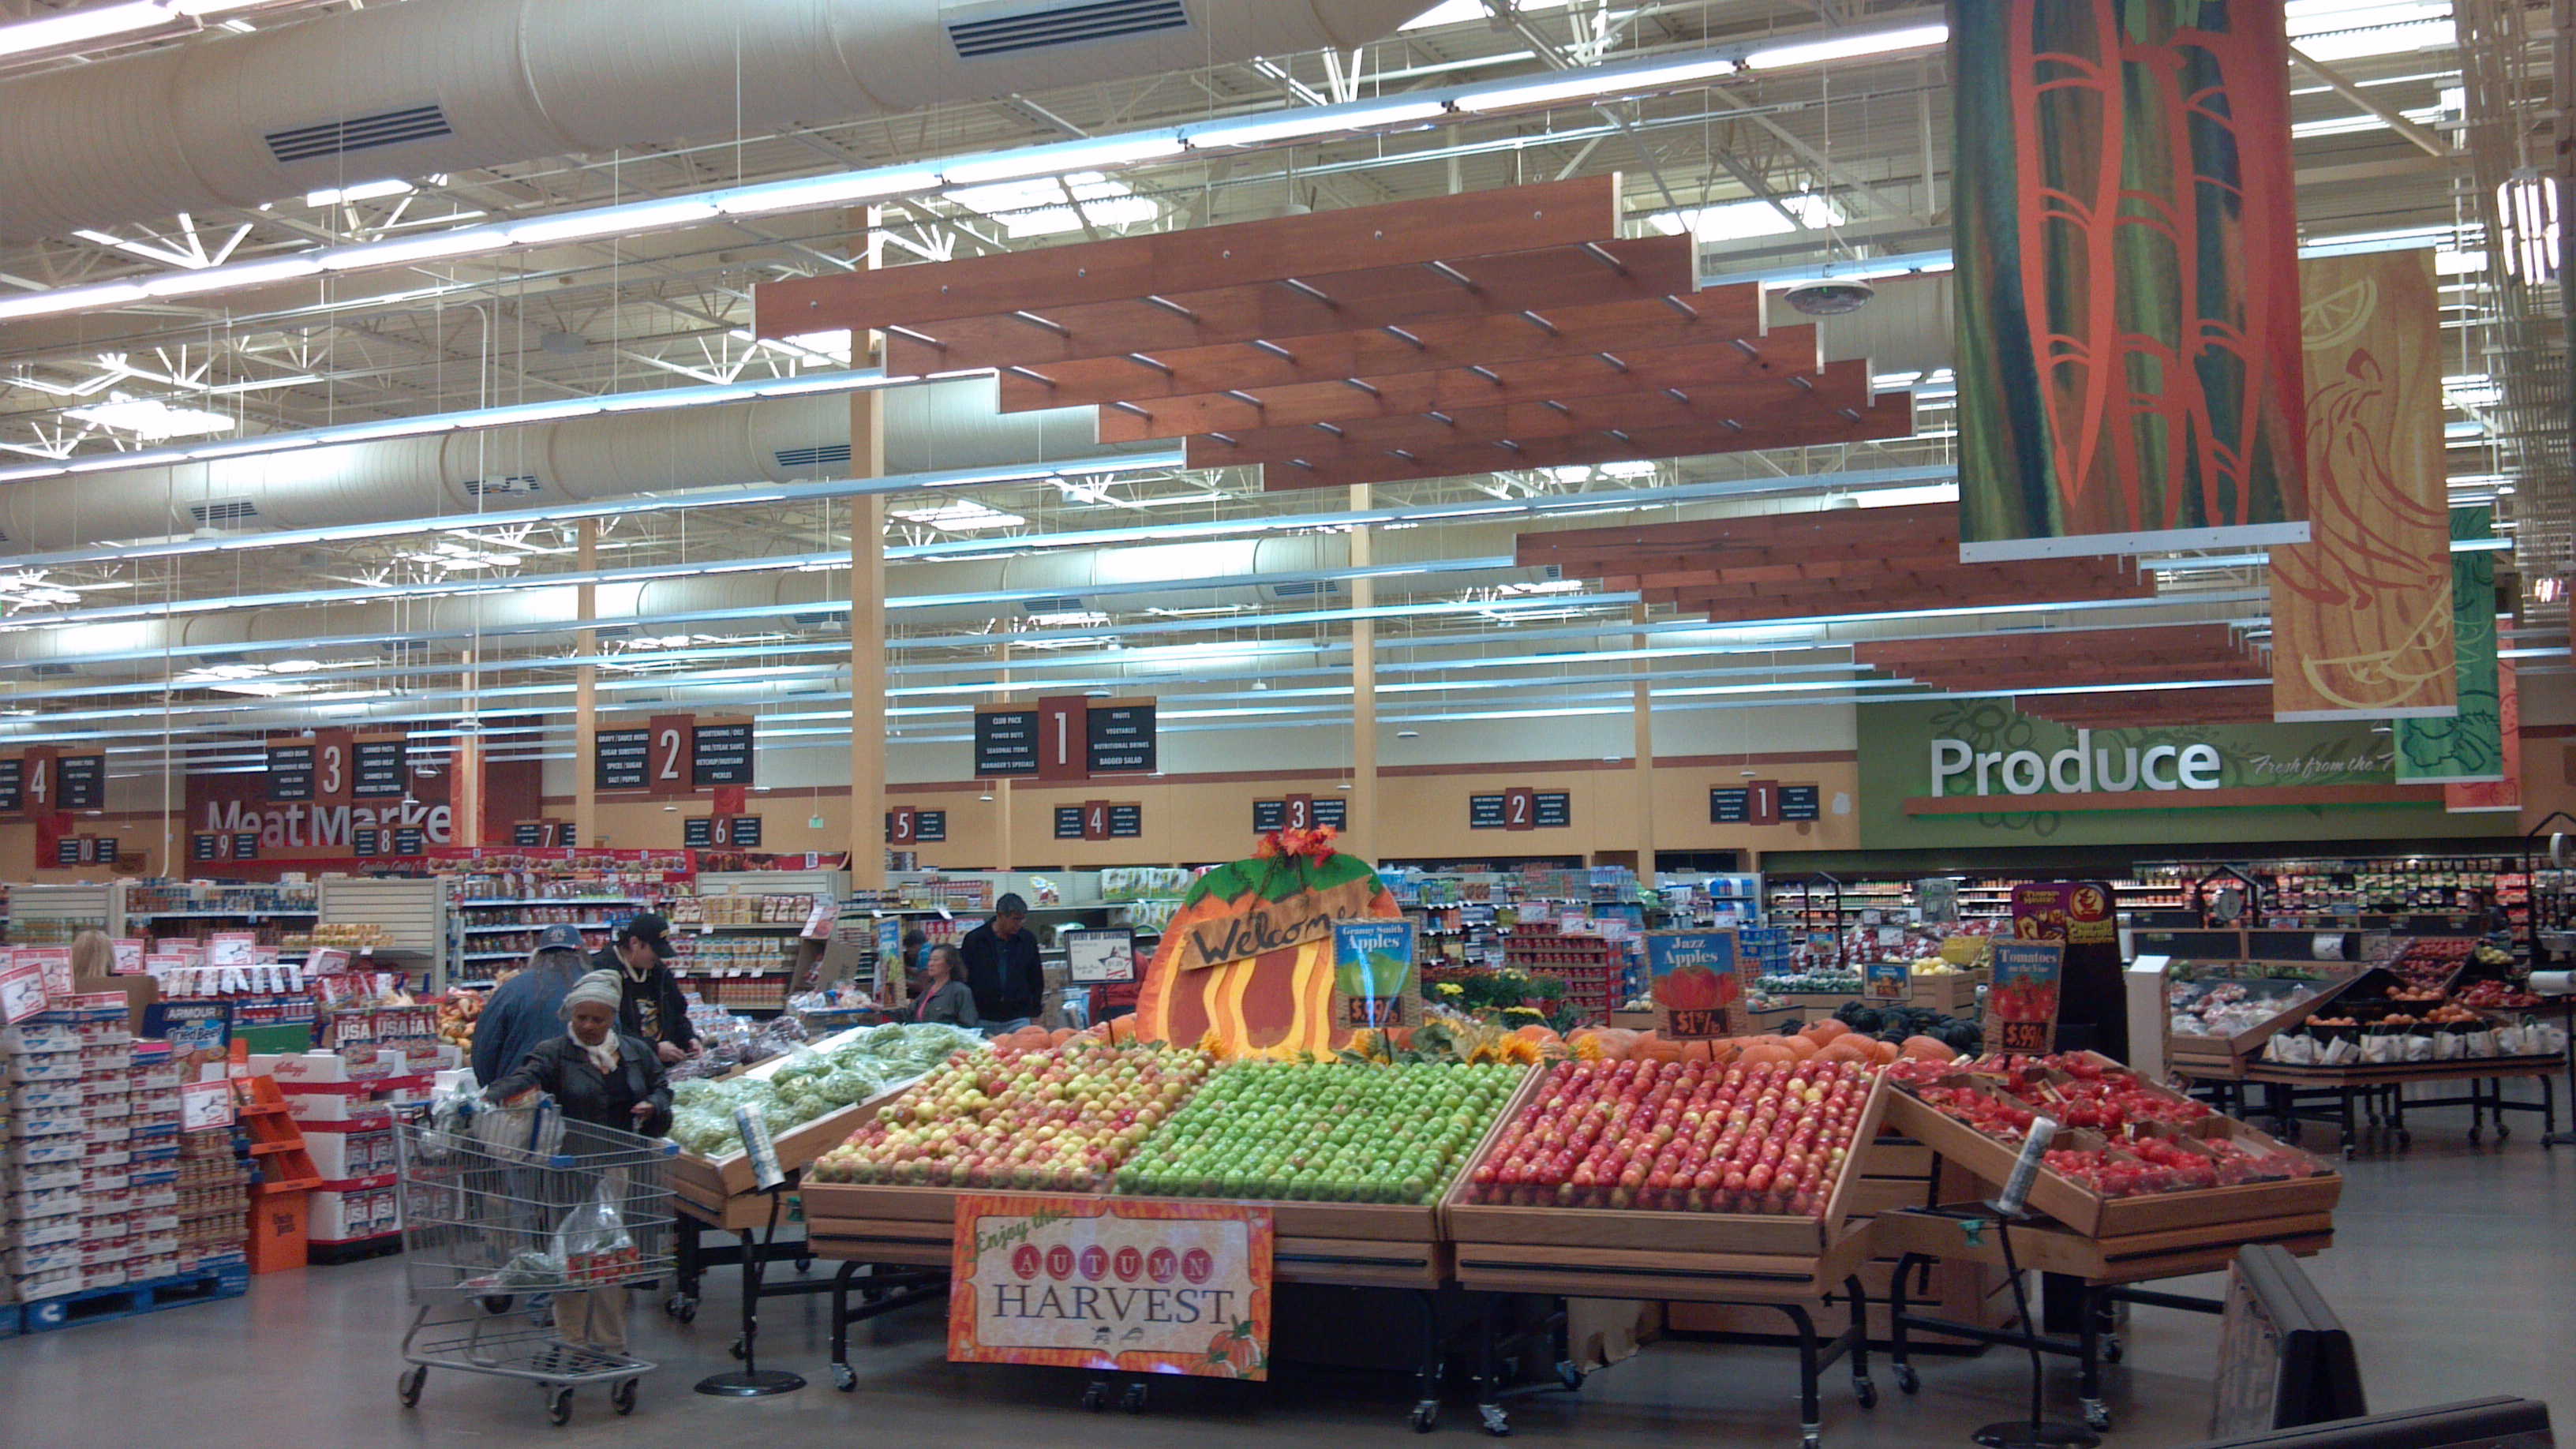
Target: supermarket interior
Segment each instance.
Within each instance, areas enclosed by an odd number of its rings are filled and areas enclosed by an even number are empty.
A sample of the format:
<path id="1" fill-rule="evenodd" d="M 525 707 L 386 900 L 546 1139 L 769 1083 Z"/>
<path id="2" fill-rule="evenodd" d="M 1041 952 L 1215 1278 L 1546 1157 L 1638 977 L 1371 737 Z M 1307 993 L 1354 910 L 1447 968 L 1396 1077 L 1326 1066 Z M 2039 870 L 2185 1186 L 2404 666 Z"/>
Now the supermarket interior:
<path id="1" fill-rule="evenodd" d="M 2576 1332 L 2576 432 L 2558 195 L 2576 170 L 2576 0 L 539 0 L 0 0 L 0 1449 L 135 1433 L 236 1443 L 733 1445 L 849 1431 L 1312 1444 L 1339 1434 L 2011 1449 L 2549 1445 Z"/>

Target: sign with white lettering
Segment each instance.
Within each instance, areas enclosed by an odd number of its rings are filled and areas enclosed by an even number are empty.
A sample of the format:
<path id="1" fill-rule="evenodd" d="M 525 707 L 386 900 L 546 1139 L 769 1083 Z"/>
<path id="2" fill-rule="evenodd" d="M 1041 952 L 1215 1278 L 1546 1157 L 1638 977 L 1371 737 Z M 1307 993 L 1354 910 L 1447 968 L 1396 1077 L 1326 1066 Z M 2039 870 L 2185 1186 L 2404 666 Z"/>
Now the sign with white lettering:
<path id="1" fill-rule="evenodd" d="M 1269 1210 L 1240 1203 L 1105 1197 L 1004 1196 L 967 1193 L 956 1200 L 948 1359 L 1250 1379 L 1266 1379 L 1271 1321 L 1272 1220 Z"/>
<path id="2" fill-rule="evenodd" d="M 1932 796 L 2005 794 L 2027 797 L 2049 791 L 2065 794 L 2122 793 L 2136 788 L 2149 791 L 2216 790 L 2222 785 L 2222 758 L 2217 747 L 2208 743 L 2130 745 L 2117 752 L 2094 748 L 2092 730 L 2077 729 L 2073 746 L 2045 756 L 2035 749 L 1979 752 L 1968 740 L 1938 737 L 1930 741 Z"/>
<path id="3" fill-rule="evenodd" d="M 1648 932 L 1645 938 L 1651 995 L 1657 1007 L 1662 1035 L 1677 1039 L 1711 1039 L 1742 1034 L 1745 1026 L 1744 993 L 1737 933 L 1731 928 L 1710 931 Z"/>

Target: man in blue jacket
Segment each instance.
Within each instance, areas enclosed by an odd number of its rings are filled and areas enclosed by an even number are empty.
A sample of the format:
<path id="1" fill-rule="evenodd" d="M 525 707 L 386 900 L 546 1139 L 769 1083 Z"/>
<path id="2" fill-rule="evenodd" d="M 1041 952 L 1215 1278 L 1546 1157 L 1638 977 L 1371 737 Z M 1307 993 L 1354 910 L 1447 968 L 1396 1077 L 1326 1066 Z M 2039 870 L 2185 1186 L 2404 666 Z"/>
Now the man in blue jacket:
<path id="1" fill-rule="evenodd" d="M 563 1032 L 559 1006 L 572 985 L 590 968 L 579 928 L 561 923 L 544 928 L 530 954 L 528 967 L 496 989 L 478 1020 L 472 1046 L 471 1064 L 478 1083 L 490 1085 L 521 1065 L 539 1044 Z"/>

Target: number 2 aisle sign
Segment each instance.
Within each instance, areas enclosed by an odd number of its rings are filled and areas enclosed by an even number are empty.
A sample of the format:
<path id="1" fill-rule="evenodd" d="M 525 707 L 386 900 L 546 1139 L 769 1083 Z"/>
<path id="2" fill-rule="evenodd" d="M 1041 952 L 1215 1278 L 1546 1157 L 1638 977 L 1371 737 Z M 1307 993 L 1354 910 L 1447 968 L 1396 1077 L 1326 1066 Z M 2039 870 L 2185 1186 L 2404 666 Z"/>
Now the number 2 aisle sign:
<path id="1" fill-rule="evenodd" d="M 959 1362 L 1001 1362 L 1252 1379 L 1267 1378 L 1273 1226 L 1268 1210 L 1244 1204 L 964 1194 L 956 1202 L 948 1358 Z"/>

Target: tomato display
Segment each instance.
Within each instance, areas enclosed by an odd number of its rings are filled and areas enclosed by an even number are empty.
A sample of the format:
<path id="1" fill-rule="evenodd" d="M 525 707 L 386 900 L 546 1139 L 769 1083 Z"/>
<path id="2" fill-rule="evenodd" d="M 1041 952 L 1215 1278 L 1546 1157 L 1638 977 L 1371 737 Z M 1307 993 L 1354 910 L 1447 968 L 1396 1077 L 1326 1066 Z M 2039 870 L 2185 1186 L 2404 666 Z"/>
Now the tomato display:
<path id="1" fill-rule="evenodd" d="M 1571 1062 L 1557 1068 L 1471 1171 L 1468 1201 L 1490 1204 L 1822 1216 L 1868 1100 L 1876 1069 L 1845 1062 L 1720 1066 L 1705 1062 Z"/>

